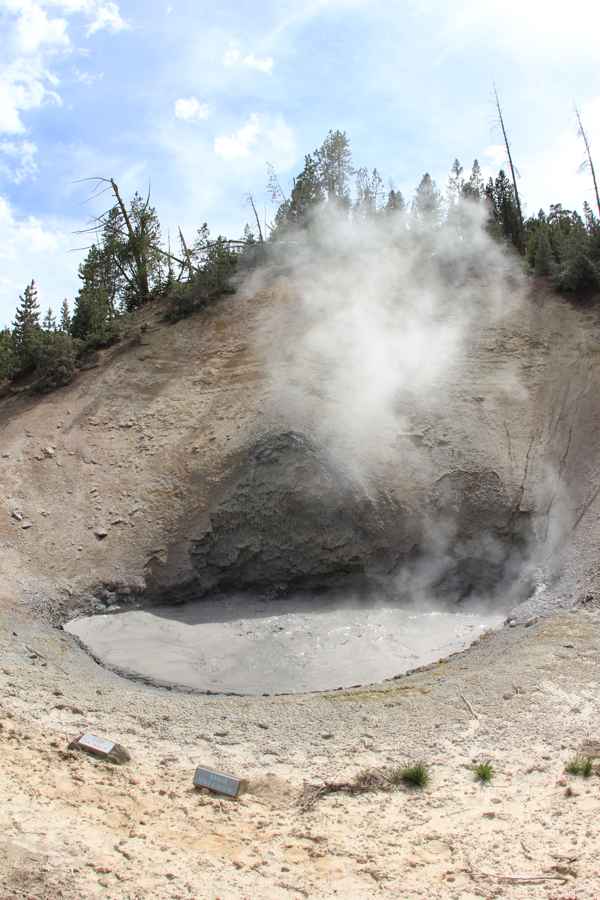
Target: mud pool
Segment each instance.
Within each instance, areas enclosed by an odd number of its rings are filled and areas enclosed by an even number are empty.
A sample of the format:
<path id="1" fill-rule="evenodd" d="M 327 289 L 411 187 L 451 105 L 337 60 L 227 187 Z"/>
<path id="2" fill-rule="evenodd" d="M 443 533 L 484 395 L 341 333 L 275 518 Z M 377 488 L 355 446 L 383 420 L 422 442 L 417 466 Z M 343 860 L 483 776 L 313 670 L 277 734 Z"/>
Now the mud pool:
<path id="1" fill-rule="evenodd" d="M 304 693 L 377 682 L 433 662 L 469 646 L 486 630 L 500 628 L 504 616 L 498 612 L 419 610 L 412 608 L 357 603 L 351 606 L 338 603 L 319 604 L 291 599 L 249 602 L 247 597 L 113 613 L 76 619 L 65 626 L 100 663 L 124 675 L 141 678 L 157 685 L 169 685 L 206 692 L 248 694 Z"/>

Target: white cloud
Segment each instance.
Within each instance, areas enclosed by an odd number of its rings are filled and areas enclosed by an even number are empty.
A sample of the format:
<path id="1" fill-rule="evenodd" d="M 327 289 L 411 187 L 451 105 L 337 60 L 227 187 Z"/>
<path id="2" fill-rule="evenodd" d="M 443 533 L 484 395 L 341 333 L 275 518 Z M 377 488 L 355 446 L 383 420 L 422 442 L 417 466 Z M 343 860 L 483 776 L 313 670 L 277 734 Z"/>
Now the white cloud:
<path id="1" fill-rule="evenodd" d="M 33 277 L 39 285 L 41 302 L 44 308 L 51 304 L 56 310 L 65 296 L 73 296 L 77 285 L 77 270 L 78 258 L 68 250 L 74 245 L 71 230 L 65 223 L 47 221 L 33 217 L 20 218 L 16 215 L 5 198 L 0 195 L 0 328 L 12 320 L 19 296 Z"/>
<path id="2" fill-rule="evenodd" d="M 15 35 L 18 51 L 25 54 L 35 53 L 42 47 L 51 47 L 64 48 L 69 46 L 70 42 L 67 33 L 67 21 L 62 18 L 49 18 L 45 10 L 35 3 L 22 3 L 15 29 Z"/>
<path id="3" fill-rule="evenodd" d="M 490 161 L 490 164 L 497 168 L 501 168 L 507 164 L 507 158 L 505 146 L 502 144 L 495 144 L 487 147 L 483 152 L 485 159 Z"/>
<path id="4" fill-rule="evenodd" d="M 89 86 L 104 78 L 104 73 L 102 72 L 92 73 L 82 70 L 74 66 L 73 73 L 76 82 Z"/>
<path id="5" fill-rule="evenodd" d="M 87 30 L 87 37 L 101 30 L 105 30 L 117 32 L 129 28 L 129 24 L 122 18 L 118 5 L 114 2 L 101 3 L 96 6 L 95 15 Z"/>
<path id="6" fill-rule="evenodd" d="M 227 67 L 245 66 L 245 67 L 259 71 L 265 74 L 272 74 L 274 63 L 273 58 L 269 56 L 265 57 L 258 57 L 252 53 L 243 55 L 238 45 L 232 43 L 225 52 L 223 56 L 223 64 Z"/>
<path id="7" fill-rule="evenodd" d="M 85 16 L 88 21 L 87 36 L 103 29 L 117 32 L 128 26 L 120 13 L 117 3 L 104 0 L 0 0 L 0 10 L 9 13 L 3 24 L 2 56 L 0 60 L 0 134 L 22 134 L 26 130 L 22 115 L 26 111 L 37 108 L 49 101 L 60 103 L 61 99 L 57 91 L 58 80 L 52 73 L 50 66 L 58 54 L 70 54 L 73 50 L 68 33 L 68 18 L 50 16 L 45 9 L 52 8 L 68 17 L 77 14 Z M 84 77 L 79 80 L 90 81 Z"/>
<path id="8" fill-rule="evenodd" d="M 128 22 L 122 17 L 118 3 L 113 0 L 36 0 L 40 6 L 51 6 L 59 8 L 66 15 L 83 14 L 90 20 L 86 33 L 88 37 L 100 30 L 120 31 L 129 27 Z M 32 2 L 32 0 L 16 0 L 16 2 Z"/>
<path id="9" fill-rule="evenodd" d="M 248 157 L 252 149 L 257 143 L 261 130 L 260 118 L 257 113 L 253 113 L 239 130 L 229 135 L 223 135 L 215 137 L 214 146 L 214 151 L 217 156 L 227 160 L 233 160 Z"/>
<path id="10" fill-rule="evenodd" d="M 296 143 L 293 131 L 281 117 L 266 120 L 254 112 L 239 129 L 231 134 L 217 136 L 214 141 L 214 153 L 219 157 L 228 161 L 247 159 L 257 159 L 262 166 L 268 160 L 282 170 L 288 169 L 296 159 Z"/>
<path id="11" fill-rule="evenodd" d="M 267 74 L 271 74 L 273 69 L 274 61 L 272 57 L 257 57 L 253 54 L 248 54 L 242 59 L 243 64 L 248 67 Z"/>
<path id="12" fill-rule="evenodd" d="M 482 3 L 474 3 L 469 0 L 458 0 L 450 5 L 444 0 L 412 0 L 412 6 L 418 14 L 429 13 L 435 19 L 444 23 L 444 35 L 446 44 L 454 49 L 463 41 L 484 39 L 486 48 L 498 46 L 512 54 L 523 54 L 528 59 L 535 57 L 546 58 L 554 52 L 563 63 L 566 58 L 596 60 L 600 25 L 600 4 L 595 0 L 572 0 L 567 4 L 560 0 L 486 0 Z"/>
<path id="13" fill-rule="evenodd" d="M 36 159 L 37 147 L 33 142 L 27 140 L 21 141 L 11 141 L 5 140 L 0 142 L 0 174 L 4 174 L 11 181 L 18 184 L 34 176 L 37 172 L 37 163 Z"/>
<path id="14" fill-rule="evenodd" d="M 18 90 L 12 80 L 5 76 L 0 76 L 0 133 L 16 134 L 21 133 L 25 130 L 20 116 L 20 112 L 22 105 L 19 101 Z"/>
<path id="15" fill-rule="evenodd" d="M 21 116 L 22 112 L 39 107 L 47 101 L 61 103 L 60 97 L 54 89 L 57 81 L 36 59 L 22 57 L 0 70 L 0 133 L 15 134 L 23 133 L 25 129 Z"/>
<path id="16" fill-rule="evenodd" d="M 201 102 L 194 96 L 187 98 L 180 98 L 175 101 L 174 111 L 176 118 L 190 122 L 205 120 L 210 116 L 210 110 L 207 104 Z"/>

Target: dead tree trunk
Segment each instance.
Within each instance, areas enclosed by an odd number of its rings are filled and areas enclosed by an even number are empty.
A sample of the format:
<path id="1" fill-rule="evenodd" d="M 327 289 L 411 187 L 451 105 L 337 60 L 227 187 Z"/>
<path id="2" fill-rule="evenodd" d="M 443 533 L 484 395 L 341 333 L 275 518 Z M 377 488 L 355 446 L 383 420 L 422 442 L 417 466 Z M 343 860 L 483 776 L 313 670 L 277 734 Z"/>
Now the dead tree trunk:
<path id="1" fill-rule="evenodd" d="M 522 249 L 524 226 L 521 204 L 517 184 L 515 170 L 513 163 L 510 146 L 506 130 L 498 94 L 496 87 L 494 85 L 494 92 L 499 121 L 502 131 L 505 146 L 507 153 L 511 174 L 519 221 L 520 230 L 519 243 Z"/>
<path id="2" fill-rule="evenodd" d="M 259 217 L 256 209 L 253 197 L 251 193 L 248 194 L 248 199 L 252 208 L 255 218 L 258 230 L 260 242 L 263 243 L 264 239 Z"/>
<path id="3" fill-rule="evenodd" d="M 191 254 L 185 240 L 184 236 L 182 232 L 181 227 L 179 227 L 179 234 L 184 256 L 186 262 L 186 266 L 190 280 L 192 280 L 194 276 L 194 271 L 191 259 Z"/>
<path id="4" fill-rule="evenodd" d="M 584 129 L 579 111 L 576 105 L 575 109 L 579 130 L 579 134 L 582 138 L 585 146 L 586 156 L 587 158 L 584 164 L 588 165 L 591 172 L 595 194 L 596 201 L 599 215 L 600 215 L 600 195 L 595 170 L 592 159 L 590 147 L 587 135 Z"/>
<path id="5" fill-rule="evenodd" d="M 112 190 L 126 226 L 128 234 L 132 254 L 134 258 L 136 269 L 136 280 L 140 294 L 140 303 L 145 303 L 150 295 L 147 263 L 141 242 L 136 235 L 132 225 L 131 220 L 121 196 L 116 182 L 111 177 L 110 182 Z"/>

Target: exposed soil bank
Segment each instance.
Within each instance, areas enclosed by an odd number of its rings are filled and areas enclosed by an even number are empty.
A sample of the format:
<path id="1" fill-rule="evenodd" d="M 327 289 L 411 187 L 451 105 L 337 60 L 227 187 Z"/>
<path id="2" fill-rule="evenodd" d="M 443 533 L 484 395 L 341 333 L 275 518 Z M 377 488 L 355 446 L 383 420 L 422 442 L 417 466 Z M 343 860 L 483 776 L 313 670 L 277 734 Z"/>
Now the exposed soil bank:
<path id="1" fill-rule="evenodd" d="M 203 692 L 247 694 L 280 694 L 327 690 L 380 681 L 433 662 L 466 647 L 487 630 L 500 627 L 504 618 L 499 612 L 439 611 L 347 600 L 324 602 L 315 600 L 279 599 L 260 602 L 241 596 L 235 599 L 194 603 L 176 607 L 155 607 L 148 611 L 134 611 L 77 619 L 66 626 L 98 660 L 113 670 L 154 683 L 179 686 Z"/>

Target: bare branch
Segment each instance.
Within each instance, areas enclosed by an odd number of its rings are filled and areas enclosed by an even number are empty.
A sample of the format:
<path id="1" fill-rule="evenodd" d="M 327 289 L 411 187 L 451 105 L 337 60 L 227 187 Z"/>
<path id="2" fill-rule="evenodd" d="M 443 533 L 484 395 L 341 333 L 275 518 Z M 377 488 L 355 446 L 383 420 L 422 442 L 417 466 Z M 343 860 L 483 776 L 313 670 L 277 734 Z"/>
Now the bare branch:
<path id="1" fill-rule="evenodd" d="M 190 279 L 194 277 L 194 270 L 193 268 L 191 254 L 185 240 L 181 227 L 179 227 L 179 234 L 180 240 L 184 253 L 185 259 L 185 263 L 181 263 L 188 271 Z"/>
<path id="2" fill-rule="evenodd" d="M 521 231 L 521 236 L 523 232 L 523 218 L 522 211 L 515 173 L 510 146 L 505 126 L 497 89 L 494 84 L 494 92 L 499 122 L 501 127 L 511 172 L 516 203 L 518 212 Z"/>
<path id="3" fill-rule="evenodd" d="M 253 195 L 249 192 L 247 196 L 250 204 L 252 208 L 255 218 L 259 234 L 260 242 L 263 243 L 264 239 L 259 217 L 256 208 L 254 201 Z"/>
<path id="4" fill-rule="evenodd" d="M 282 202 L 286 203 L 288 199 L 283 190 L 274 166 L 270 163 L 267 163 L 267 169 L 269 173 L 268 185 L 267 186 L 271 194 L 271 198 L 274 202 L 278 199 Z"/>
<path id="5" fill-rule="evenodd" d="M 591 151 L 587 135 L 584 129 L 579 110 L 575 104 L 575 112 L 578 124 L 578 133 L 584 142 L 587 160 L 586 158 L 583 165 L 591 171 L 595 194 L 599 214 L 600 216 L 600 194 L 594 166 L 592 160 Z"/>

